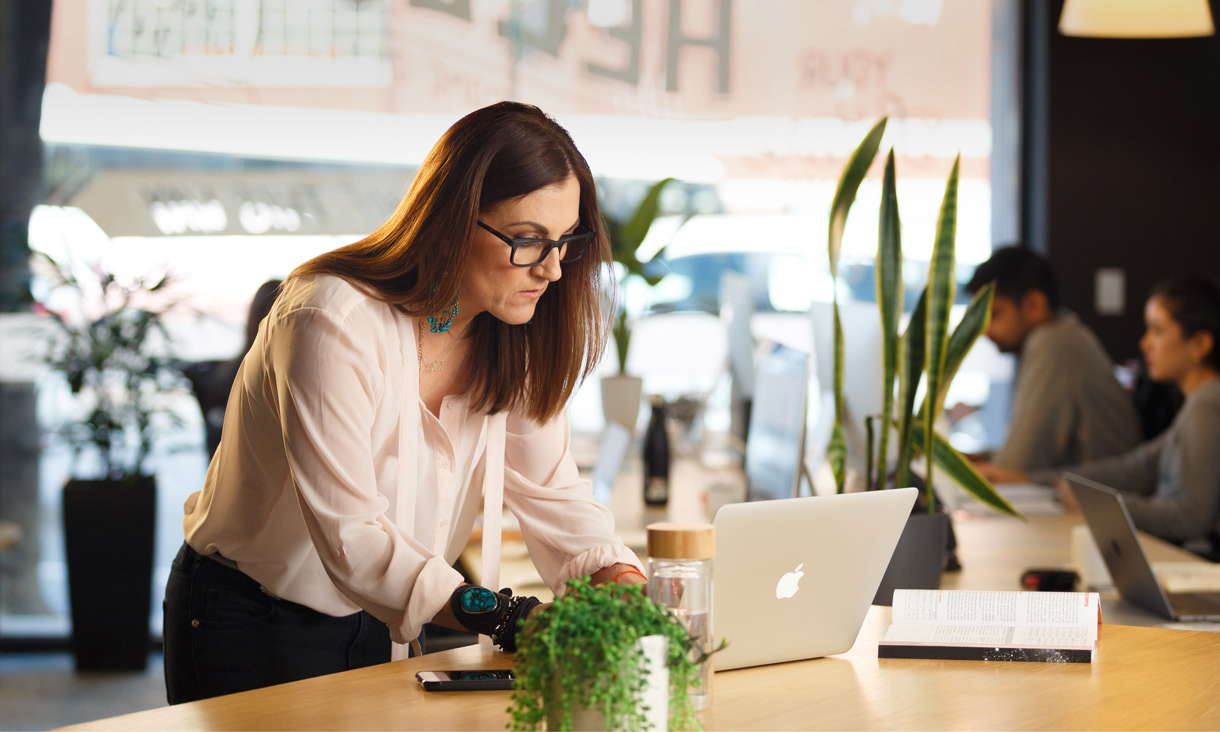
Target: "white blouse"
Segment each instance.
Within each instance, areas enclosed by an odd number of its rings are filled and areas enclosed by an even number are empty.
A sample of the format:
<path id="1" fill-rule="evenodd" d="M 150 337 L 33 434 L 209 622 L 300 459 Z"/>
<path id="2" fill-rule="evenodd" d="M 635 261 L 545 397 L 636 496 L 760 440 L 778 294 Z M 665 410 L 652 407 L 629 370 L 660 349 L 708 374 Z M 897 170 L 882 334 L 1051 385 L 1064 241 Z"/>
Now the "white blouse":
<path id="1" fill-rule="evenodd" d="M 593 499 L 590 483 L 580 477 L 570 451 L 567 417 L 542 425 L 516 414 L 490 416 L 472 411 L 462 397 L 445 398 L 438 418 L 420 400 L 414 319 L 366 295 L 339 277 L 292 278 L 286 285 L 241 366 L 227 404 L 222 442 L 210 465 L 203 489 L 187 498 L 183 525 L 186 541 L 201 554 L 221 553 L 273 594 L 336 617 L 364 609 L 388 625 L 394 642 L 407 643 L 441 610 L 462 578 L 451 566 L 466 545 L 486 488 L 490 514 L 502 484 L 503 500 L 517 518 L 531 556 L 541 576 L 557 594 L 565 581 L 620 562 L 641 568 L 639 559 L 614 533 L 613 515 Z M 498 564 L 498 531 L 488 532 L 483 551 Z M 498 509 L 486 527 L 498 526 Z"/>

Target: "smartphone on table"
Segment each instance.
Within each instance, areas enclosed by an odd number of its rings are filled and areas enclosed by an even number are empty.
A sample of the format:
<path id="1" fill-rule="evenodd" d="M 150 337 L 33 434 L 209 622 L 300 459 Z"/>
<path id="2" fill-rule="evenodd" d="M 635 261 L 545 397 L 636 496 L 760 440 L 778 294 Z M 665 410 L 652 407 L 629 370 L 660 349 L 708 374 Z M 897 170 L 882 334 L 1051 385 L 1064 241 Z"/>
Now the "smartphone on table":
<path id="1" fill-rule="evenodd" d="M 417 679 L 426 691 L 499 690 L 511 690 L 514 678 L 513 671 L 509 669 L 472 669 L 468 670 L 453 670 L 421 671 L 416 674 Z"/>

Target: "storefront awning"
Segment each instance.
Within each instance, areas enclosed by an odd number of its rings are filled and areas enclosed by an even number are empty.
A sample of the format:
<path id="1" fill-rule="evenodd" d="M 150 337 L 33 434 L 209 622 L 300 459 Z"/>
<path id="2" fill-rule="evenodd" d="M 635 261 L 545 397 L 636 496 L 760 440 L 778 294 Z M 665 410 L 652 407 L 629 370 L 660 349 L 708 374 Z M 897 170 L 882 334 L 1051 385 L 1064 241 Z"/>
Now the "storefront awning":
<path id="1" fill-rule="evenodd" d="M 392 214 L 412 181 L 410 171 L 306 171 L 288 168 L 281 170 L 227 172 L 193 171 L 102 170 L 66 204 L 84 210 L 109 237 L 128 236 L 142 237 L 204 235 L 363 235 L 375 230 Z"/>

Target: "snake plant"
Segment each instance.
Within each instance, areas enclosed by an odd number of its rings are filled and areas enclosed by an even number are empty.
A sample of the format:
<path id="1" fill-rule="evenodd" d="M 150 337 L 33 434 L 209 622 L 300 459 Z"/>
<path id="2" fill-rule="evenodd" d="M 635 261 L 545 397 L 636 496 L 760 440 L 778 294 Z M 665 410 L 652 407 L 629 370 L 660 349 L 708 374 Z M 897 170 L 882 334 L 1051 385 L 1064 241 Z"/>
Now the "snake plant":
<path id="1" fill-rule="evenodd" d="M 965 355 L 989 323 L 994 284 L 986 285 L 975 295 L 958 325 L 950 332 L 949 315 L 956 290 L 955 271 L 955 242 L 960 155 L 950 173 L 939 213 L 927 284 L 920 296 L 904 334 L 898 335 L 903 298 L 901 227 L 897 201 L 894 153 L 891 149 L 885 163 L 879 217 L 879 237 L 875 271 L 879 316 L 882 324 L 883 414 L 869 419 L 865 481 L 869 488 L 907 485 L 912 457 L 917 453 L 926 455 L 925 504 L 930 512 L 934 510 L 932 473 L 938 468 L 978 500 L 1004 513 L 1019 515 L 970 462 L 933 429 L 949 387 Z M 887 120 L 883 118 L 875 124 L 844 167 L 832 206 L 828 247 L 832 277 L 837 277 L 838 258 L 847 216 L 859 186 L 876 156 Z M 834 374 L 835 423 L 828 454 L 840 493 L 845 483 L 846 447 L 842 431 L 842 378 L 844 342 L 835 295 Z M 897 434 L 897 459 L 893 481 L 889 482 L 889 445 L 892 432 Z M 921 379 L 925 386 L 923 402 L 916 413 L 916 395 Z"/>

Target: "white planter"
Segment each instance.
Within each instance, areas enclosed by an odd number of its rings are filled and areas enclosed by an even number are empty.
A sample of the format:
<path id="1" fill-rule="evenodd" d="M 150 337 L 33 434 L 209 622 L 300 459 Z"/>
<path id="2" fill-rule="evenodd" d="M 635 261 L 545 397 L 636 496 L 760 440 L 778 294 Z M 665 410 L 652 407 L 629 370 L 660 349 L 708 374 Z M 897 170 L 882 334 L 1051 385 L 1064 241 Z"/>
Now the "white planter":
<path id="1" fill-rule="evenodd" d="M 619 374 L 615 376 L 605 376 L 600 379 L 601 396 L 604 416 L 607 423 L 614 422 L 625 427 L 634 434 L 641 407 L 643 378 Z"/>
<path id="2" fill-rule="evenodd" d="M 645 718 L 649 732 L 667 732 L 669 701 L 669 677 L 667 665 L 668 641 L 664 636 L 645 636 L 638 641 L 643 653 L 642 663 L 647 674 L 647 683 L 640 702 L 646 709 Z M 586 731 L 614 729 L 622 731 L 622 727 L 608 727 L 604 715 L 598 710 L 579 708 L 572 711 L 572 729 Z M 559 720 L 552 714 L 548 718 L 547 729 L 554 730 L 559 728 Z"/>

